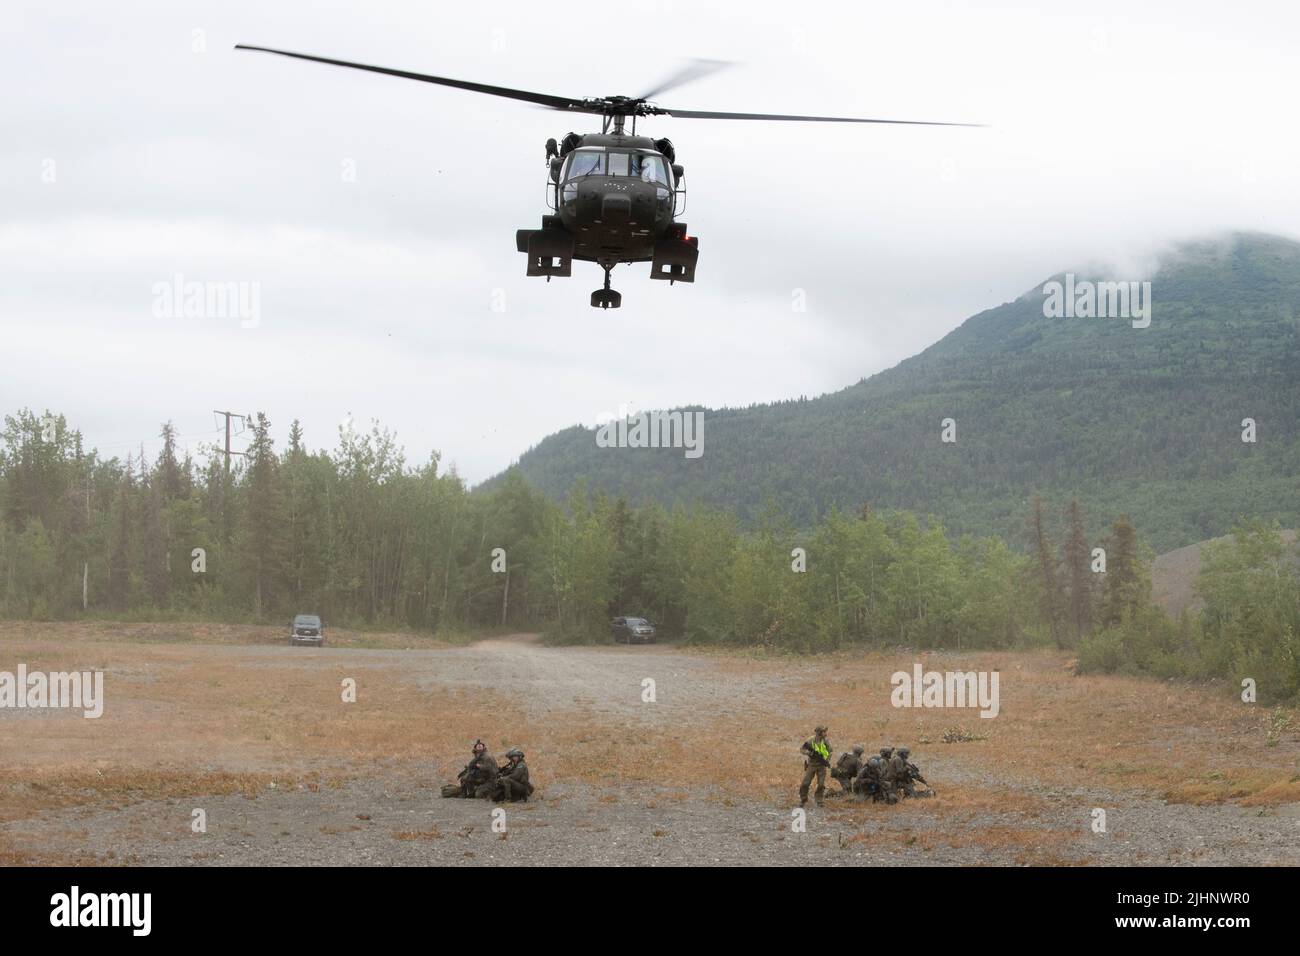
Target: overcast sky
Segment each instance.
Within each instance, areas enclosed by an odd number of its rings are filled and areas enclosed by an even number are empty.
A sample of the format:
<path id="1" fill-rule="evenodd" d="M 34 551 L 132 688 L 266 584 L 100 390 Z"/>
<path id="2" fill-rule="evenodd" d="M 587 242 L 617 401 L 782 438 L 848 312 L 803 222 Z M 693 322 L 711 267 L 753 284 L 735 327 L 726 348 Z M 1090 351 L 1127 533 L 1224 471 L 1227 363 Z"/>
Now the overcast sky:
<path id="1" fill-rule="evenodd" d="M 921 350 L 972 314 L 1015 297 L 1054 272 L 1103 259 L 1127 279 L 1168 242 L 1238 228 L 1300 237 L 1300 9 L 1294 3 L 778 3 L 474 4 L 359 2 L 4 2 L 0 15 L 0 309 L 0 410 L 60 411 L 108 456 L 157 447 L 158 423 L 172 418 L 191 449 L 218 437 L 212 409 L 268 413 L 281 444 L 293 417 L 302 419 L 311 447 L 333 447 L 343 418 L 390 426 L 416 463 L 436 449 L 472 483 L 498 472 L 549 433 L 628 404 L 644 409 L 693 403 L 734 406 L 834 391 Z M 689 190 L 685 219 L 701 244 L 695 285 L 649 282 L 647 264 L 615 270 L 624 308 L 604 313 L 587 305 L 601 270 L 578 262 L 569 280 L 528 279 L 513 234 L 545 213 L 544 140 L 599 123 L 503 99 L 230 48 L 237 41 L 569 96 L 639 94 L 690 56 L 731 60 L 734 67 L 658 98 L 667 107 L 984 122 L 990 129 L 738 123 L 658 118 L 640 129 L 674 140 Z M 158 317 L 154 285 L 184 280 L 257 284 L 260 319 Z"/>

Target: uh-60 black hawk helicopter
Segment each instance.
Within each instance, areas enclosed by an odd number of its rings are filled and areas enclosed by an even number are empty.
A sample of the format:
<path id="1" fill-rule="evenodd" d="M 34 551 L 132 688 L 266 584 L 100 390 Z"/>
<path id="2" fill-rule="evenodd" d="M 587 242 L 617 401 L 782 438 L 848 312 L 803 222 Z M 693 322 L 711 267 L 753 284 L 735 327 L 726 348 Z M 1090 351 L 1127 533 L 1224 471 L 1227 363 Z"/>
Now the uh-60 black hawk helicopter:
<path id="1" fill-rule="evenodd" d="M 527 276 L 570 277 L 573 259 L 597 263 L 605 272 L 604 288 L 591 293 L 591 306 L 607 309 L 621 306 L 621 294 L 610 288 L 610 273 L 618 263 L 651 262 L 651 279 L 694 282 L 699 242 L 676 217 L 682 209 L 684 168 L 678 164 L 671 140 L 636 135 L 637 118 L 651 116 L 704 119 L 896 124 L 930 126 L 975 126 L 980 124 L 670 109 L 651 102 L 652 97 L 728 65 L 720 61 L 694 60 L 639 97 L 615 96 L 579 99 L 508 88 L 243 44 L 234 48 L 265 52 L 321 63 L 358 69 L 519 100 L 561 111 L 601 115 L 601 133 L 569 133 L 559 143 L 553 138 L 546 142 L 546 160 L 549 168 L 548 205 L 556 214 L 542 216 L 542 228 L 517 230 L 517 249 L 528 256 Z"/>

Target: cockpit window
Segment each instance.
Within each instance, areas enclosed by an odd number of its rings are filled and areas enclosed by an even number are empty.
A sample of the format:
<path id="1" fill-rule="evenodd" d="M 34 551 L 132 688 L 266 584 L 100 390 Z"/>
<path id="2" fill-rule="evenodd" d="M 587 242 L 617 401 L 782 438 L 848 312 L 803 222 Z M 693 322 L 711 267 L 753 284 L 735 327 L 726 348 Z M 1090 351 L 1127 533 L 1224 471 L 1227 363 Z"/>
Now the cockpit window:
<path id="1" fill-rule="evenodd" d="M 629 175 L 629 154 L 625 153 L 616 153 L 612 152 L 608 154 L 608 175 L 625 177 Z"/>
<path id="2" fill-rule="evenodd" d="M 602 175 L 604 171 L 604 165 L 605 153 L 598 150 L 579 150 L 574 152 L 569 167 L 566 178 L 574 178 L 592 175 Z"/>
<path id="3" fill-rule="evenodd" d="M 663 157 L 657 155 L 639 154 L 634 157 L 634 165 L 633 174 L 638 176 L 643 182 L 660 184 L 665 186 L 669 185 Z"/>
<path id="4" fill-rule="evenodd" d="M 595 175 L 636 178 L 643 182 L 668 187 L 670 182 L 665 161 L 661 155 L 648 153 L 607 151 L 595 149 L 582 149 L 572 152 L 567 172 L 563 178 L 568 180 Z"/>

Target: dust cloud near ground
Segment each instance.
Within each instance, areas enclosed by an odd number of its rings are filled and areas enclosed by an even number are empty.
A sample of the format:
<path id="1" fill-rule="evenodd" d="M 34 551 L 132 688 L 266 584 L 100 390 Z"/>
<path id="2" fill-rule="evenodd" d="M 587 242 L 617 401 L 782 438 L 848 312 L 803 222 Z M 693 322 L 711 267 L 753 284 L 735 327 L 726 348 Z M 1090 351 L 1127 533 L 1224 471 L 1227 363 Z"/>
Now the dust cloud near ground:
<path id="1" fill-rule="evenodd" d="M 849 652 L 812 659 L 653 646 L 545 647 L 531 635 L 510 635 L 457 647 L 407 635 L 342 636 L 323 649 L 288 647 L 278 629 L 180 625 L 0 624 L 0 670 L 103 670 L 106 700 L 102 718 L 86 720 L 79 711 L 0 709 L 0 863 L 220 864 L 761 864 L 765 865 L 1300 864 L 1300 719 L 1240 702 L 1227 688 L 1075 675 L 1065 654 L 1040 652 Z M 907 743 L 938 796 L 885 807 L 831 796 L 798 826 L 799 745 L 815 723 L 828 723 L 835 750 Z M 998 717 L 981 720 L 976 710 L 894 708 L 889 676 L 918 662 L 927 670 L 999 671 L 1001 698 Z M 453 780 L 478 736 L 499 756 L 512 745 L 524 748 L 538 792 L 526 805 L 439 799 L 438 785 Z"/>

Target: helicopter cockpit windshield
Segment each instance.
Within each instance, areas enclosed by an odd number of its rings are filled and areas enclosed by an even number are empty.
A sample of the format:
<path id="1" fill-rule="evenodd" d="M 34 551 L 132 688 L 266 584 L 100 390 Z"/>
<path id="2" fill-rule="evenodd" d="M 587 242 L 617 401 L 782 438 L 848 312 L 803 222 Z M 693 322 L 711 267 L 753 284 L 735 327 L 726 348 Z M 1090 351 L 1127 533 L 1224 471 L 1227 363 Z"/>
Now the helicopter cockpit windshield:
<path id="1" fill-rule="evenodd" d="M 605 152 L 598 149 L 578 149 L 573 152 L 564 179 L 580 178 L 591 175 L 603 175 L 605 168 Z"/>
<path id="2" fill-rule="evenodd" d="M 652 183 L 668 187 L 669 182 L 663 157 L 655 154 L 632 154 L 632 175 L 639 177 L 643 182 Z"/>
<path id="3" fill-rule="evenodd" d="M 670 185 L 664 158 L 656 153 L 609 151 L 591 148 L 580 149 L 572 151 L 567 170 L 562 178 L 566 181 L 595 175 L 602 176 L 639 178 L 643 182 L 666 186 Z"/>

